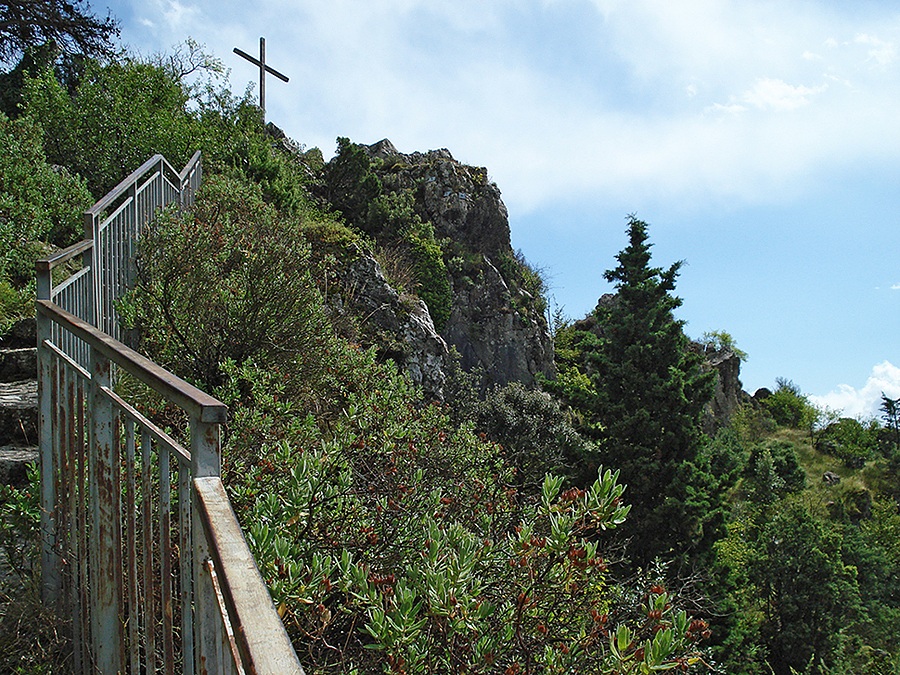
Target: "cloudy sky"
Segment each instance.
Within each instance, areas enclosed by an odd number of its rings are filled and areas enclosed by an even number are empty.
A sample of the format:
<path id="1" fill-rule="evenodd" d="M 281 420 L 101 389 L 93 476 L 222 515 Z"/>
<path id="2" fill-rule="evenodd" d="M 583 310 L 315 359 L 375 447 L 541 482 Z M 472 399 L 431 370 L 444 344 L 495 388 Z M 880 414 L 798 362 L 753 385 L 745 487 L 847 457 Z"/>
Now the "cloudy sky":
<path id="1" fill-rule="evenodd" d="M 553 302 L 575 319 L 585 315 L 608 288 L 601 277 L 625 243 L 626 217 L 632 213 L 649 223 L 655 265 L 686 261 L 678 286 L 687 333 L 695 338 L 710 330 L 726 330 L 750 356 L 741 373 L 746 390 L 774 386 L 776 377 L 788 378 L 820 402 L 854 415 L 874 413 L 881 391 L 900 398 L 900 6 L 888 1 L 791 0 L 743 2 L 731 0 L 273 0 L 251 3 L 232 0 L 117 0 L 108 7 L 121 21 L 123 43 L 145 54 L 168 49 L 192 36 L 228 66 L 236 93 L 258 78 L 255 67 L 231 53 L 234 46 L 256 54 L 260 35 L 267 39 L 267 63 L 290 77 L 290 83 L 267 80 L 267 116 L 296 140 L 332 155 L 338 135 L 366 144 L 388 137 L 402 153 L 446 147 L 462 162 L 485 167 L 501 189 L 510 217 L 513 245 L 549 277 Z"/>

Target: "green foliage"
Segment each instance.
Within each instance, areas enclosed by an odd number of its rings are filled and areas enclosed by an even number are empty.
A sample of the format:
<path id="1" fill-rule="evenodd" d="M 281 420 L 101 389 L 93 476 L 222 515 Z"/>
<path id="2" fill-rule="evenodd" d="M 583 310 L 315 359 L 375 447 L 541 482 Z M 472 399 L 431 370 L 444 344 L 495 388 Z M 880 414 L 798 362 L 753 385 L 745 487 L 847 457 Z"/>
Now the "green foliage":
<path id="1" fill-rule="evenodd" d="M 744 474 L 744 488 L 752 502 L 759 504 L 770 504 L 790 494 L 803 489 L 806 483 L 806 475 L 798 460 L 794 445 L 779 440 L 760 444 L 753 448 L 750 454 Z"/>
<path id="2" fill-rule="evenodd" d="M 206 180 L 193 209 L 183 215 L 173 211 L 163 214 L 141 241 L 137 286 L 122 310 L 140 332 L 143 346 L 167 367 L 211 390 L 224 382 L 223 363 L 230 359 L 239 365 L 251 359 L 260 360 L 294 375 L 295 386 L 313 388 L 323 375 L 323 355 L 329 347 L 329 332 L 319 296 L 309 270 L 309 250 L 302 235 L 301 220 L 282 216 L 264 201 L 260 187 L 223 177 L 214 177 Z"/>
<path id="3" fill-rule="evenodd" d="M 4 557 L 3 573 L 0 577 L 0 673 L 67 673 L 71 670 L 72 643 L 65 630 L 65 623 L 55 615 L 53 607 L 42 602 L 40 596 L 40 474 L 37 465 L 28 466 L 27 483 L 23 487 L 0 486 L 0 548 Z"/>
<path id="4" fill-rule="evenodd" d="M 621 526 L 627 511 L 614 473 L 605 471 L 585 490 L 562 490 L 562 479 L 548 476 L 533 499 L 511 487 L 512 476 L 496 446 L 479 439 L 470 426 L 454 427 L 441 406 L 417 406 L 415 392 L 387 366 L 369 365 L 381 373 L 380 382 L 349 396 L 345 412 L 324 433 L 311 416 L 296 424 L 289 438 L 273 443 L 233 489 L 240 517 L 248 524 L 248 538 L 305 665 L 317 672 L 501 672 L 647 672 L 646 667 L 671 668 L 692 658 L 707 626 L 678 611 L 675 598 L 659 587 L 626 593 L 610 581 L 596 538 L 606 529 Z M 249 419 L 232 424 L 232 439 L 245 436 L 237 426 L 257 423 Z"/>
<path id="5" fill-rule="evenodd" d="M 746 443 L 755 443 L 760 441 L 765 437 L 772 434 L 776 429 L 776 424 L 764 407 L 754 402 L 749 402 L 741 405 L 733 412 L 728 426 Z"/>
<path id="6" fill-rule="evenodd" d="M 703 510 L 686 506 L 707 482 L 695 460 L 701 445 L 700 413 L 711 396 L 715 374 L 702 368 L 701 357 L 690 350 L 681 322 L 672 315 L 682 301 L 673 295 L 680 262 L 665 270 L 650 266 L 650 247 L 646 224 L 632 217 L 628 226 L 629 244 L 617 257 L 619 266 L 605 273 L 605 279 L 616 284 L 617 294 L 613 300 L 601 302 L 594 313 L 594 330 L 572 330 L 565 357 L 573 363 L 559 365 L 566 378 L 560 385 L 550 385 L 586 421 L 578 429 L 597 440 L 601 462 L 620 468 L 634 506 L 635 531 L 630 552 L 637 562 L 646 563 L 657 555 L 685 549 L 688 533 L 697 532 L 706 516 Z M 585 387 L 578 372 L 590 378 L 591 388 Z M 582 382 L 576 389 L 569 385 Z"/>
<path id="7" fill-rule="evenodd" d="M 40 522 L 40 480 L 38 467 L 33 464 L 28 467 L 26 486 L 20 488 L 0 484 L 0 545 L 6 558 L 9 571 L 16 576 L 20 584 L 28 582 L 36 575 L 40 557 L 36 555 Z M 7 590 L 0 586 L 0 591 Z"/>
<path id="8" fill-rule="evenodd" d="M 536 489 L 541 484 L 546 473 L 571 474 L 574 466 L 583 462 L 585 456 L 595 453 L 595 449 L 574 430 L 558 403 L 544 392 L 528 388 L 519 383 L 511 383 L 503 387 L 496 387 L 489 392 L 484 400 L 476 405 L 473 416 L 476 428 L 501 446 L 503 455 L 509 465 L 515 467 L 515 482 L 520 486 Z"/>
<path id="9" fill-rule="evenodd" d="M 859 608 L 859 594 L 855 568 L 845 564 L 841 551 L 841 536 L 833 526 L 816 518 L 800 502 L 788 501 L 760 531 L 760 557 L 755 560 L 751 577 L 760 589 L 765 602 L 764 611 L 767 618 L 762 628 L 762 639 L 769 653 L 769 662 L 776 675 L 790 675 L 791 669 L 801 671 L 809 662 L 831 664 L 838 646 L 841 630 L 849 625 Z"/>
<path id="10" fill-rule="evenodd" d="M 366 227 L 368 220 L 370 205 L 382 192 L 381 182 L 372 169 L 370 158 L 362 146 L 351 142 L 347 137 L 341 137 L 337 139 L 338 146 L 336 155 L 324 168 L 323 195 L 327 202 L 344 216 L 345 220 L 363 231 L 368 231 Z"/>
<path id="11" fill-rule="evenodd" d="M 78 240 L 82 226 L 82 213 L 92 201 L 82 181 L 65 170 L 52 167 L 43 153 L 39 127 L 27 119 L 11 121 L 0 113 L 0 336 L 19 317 L 32 314 L 35 288 L 34 262 L 54 248 L 66 246 Z"/>
<path id="12" fill-rule="evenodd" d="M 856 419 L 848 418 L 842 418 L 827 426 L 816 434 L 816 449 L 841 459 L 847 467 L 857 469 L 862 468 L 867 460 L 873 458 L 878 448 L 878 435 L 879 427 L 875 425 L 865 426 Z"/>
<path id="13" fill-rule="evenodd" d="M 222 173 L 238 179 L 255 182 L 262 191 L 267 201 L 282 211 L 294 215 L 303 215 L 310 212 L 307 188 L 315 184 L 314 169 L 321 161 L 321 153 L 315 148 L 296 157 L 278 148 L 277 142 L 266 132 L 260 110 L 247 96 L 236 98 L 227 90 L 210 87 L 197 102 L 197 131 L 193 147 L 203 150 L 205 166 L 209 172 Z"/>
<path id="14" fill-rule="evenodd" d="M 26 49 L 16 66 L 7 72 L 0 72 L 0 109 L 10 120 L 20 117 L 23 88 L 30 73 L 38 73 L 52 68 L 57 55 L 56 45 L 48 44 Z"/>
<path id="15" fill-rule="evenodd" d="M 441 331 L 449 319 L 452 306 L 452 291 L 441 247 L 435 238 L 433 225 L 429 222 L 423 222 L 415 211 L 413 194 L 408 191 L 381 194 L 370 203 L 365 227 L 365 231 L 389 243 L 401 259 L 407 262 L 412 272 L 415 288 L 407 290 L 413 291 L 425 302 L 436 328 Z"/>
<path id="16" fill-rule="evenodd" d="M 452 291 L 440 247 L 433 237 L 433 230 L 429 225 L 425 232 L 411 230 L 406 233 L 404 238 L 408 244 L 413 263 L 417 285 L 417 293 L 427 305 L 436 329 L 442 330 L 450 317 L 452 305 Z"/>
<path id="17" fill-rule="evenodd" d="M 741 361 L 745 361 L 749 358 L 745 351 L 738 348 L 734 339 L 731 334 L 725 331 L 716 330 L 704 332 L 698 342 L 706 348 L 716 351 L 729 351 L 735 354 Z"/>
<path id="18" fill-rule="evenodd" d="M 797 385 L 790 381 L 783 378 L 778 378 L 776 391 L 763 400 L 763 405 L 778 425 L 799 429 L 811 430 L 819 416 L 819 412 L 802 393 Z"/>
<path id="19" fill-rule="evenodd" d="M 498 269 L 509 287 L 513 297 L 513 305 L 515 309 L 521 309 L 528 313 L 532 311 L 541 317 L 547 309 L 546 293 L 547 289 L 543 271 L 528 262 L 521 250 L 510 253 L 500 255 L 497 260 Z"/>
<path id="20" fill-rule="evenodd" d="M 103 195 L 155 153 L 161 153 L 175 166 L 182 167 L 196 149 L 194 118 L 186 111 L 188 97 L 183 87 L 162 68 L 135 61 L 114 62 L 103 66 L 89 60 L 71 96 L 50 69 L 43 71 L 27 82 L 23 98 L 26 114 L 39 121 L 44 133 L 44 147 L 50 161 L 82 176 L 95 196 Z"/>

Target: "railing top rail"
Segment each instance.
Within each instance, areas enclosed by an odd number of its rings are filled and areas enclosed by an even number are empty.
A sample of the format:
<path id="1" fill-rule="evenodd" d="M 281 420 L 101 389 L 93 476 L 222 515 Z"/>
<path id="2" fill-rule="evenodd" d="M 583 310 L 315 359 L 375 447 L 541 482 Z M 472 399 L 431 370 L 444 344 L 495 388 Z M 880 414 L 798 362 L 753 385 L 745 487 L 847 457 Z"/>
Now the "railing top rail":
<path id="1" fill-rule="evenodd" d="M 170 402 L 178 405 L 191 415 L 206 423 L 223 423 L 227 421 L 227 406 L 213 397 L 174 375 L 144 356 L 47 300 L 38 300 L 36 304 L 38 313 L 51 319 L 90 345 L 123 369 L 151 387 Z"/>
<path id="2" fill-rule="evenodd" d="M 194 168 L 200 160 L 202 154 L 200 150 L 197 150 L 184 168 L 179 175 L 180 180 L 183 181 L 190 175 Z"/>
<path id="3" fill-rule="evenodd" d="M 37 271 L 42 272 L 49 271 L 66 262 L 89 250 L 93 247 L 93 239 L 86 239 L 70 246 L 47 257 L 39 260 L 35 263 Z"/>
<path id="4" fill-rule="evenodd" d="M 303 670 L 277 613 L 241 530 L 220 477 L 202 477 L 193 480 L 199 506 L 198 512 L 210 545 L 210 554 L 219 573 L 229 615 L 234 623 L 236 640 L 243 664 L 249 673 L 278 673 L 282 675 L 303 675 Z"/>
<path id="5" fill-rule="evenodd" d="M 141 176 L 149 171 L 155 166 L 161 162 L 163 166 L 175 176 L 181 176 L 181 172 L 173 168 L 165 158 L 160 154 L 156 154 L 145 162 L 117 185 L 88 210 L 84 213 L 94 217 L 106 210 L 112 203 L 126 192 Z"/>

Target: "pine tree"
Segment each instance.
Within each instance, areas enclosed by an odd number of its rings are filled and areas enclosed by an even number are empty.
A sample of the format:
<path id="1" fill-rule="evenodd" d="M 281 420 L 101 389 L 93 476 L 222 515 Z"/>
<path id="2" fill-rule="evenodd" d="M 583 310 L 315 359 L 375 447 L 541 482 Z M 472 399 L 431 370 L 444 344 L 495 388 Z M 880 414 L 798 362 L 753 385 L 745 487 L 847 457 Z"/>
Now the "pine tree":
<path id="1" fill-rule="evenodd" d="M 606 280 L 615 283 L 617 295 L 601 299 L 590 322 L 598 339 L 577 338 L 578 369 L 590 378 L 590 388 L 581 387 L 577 412 L 584 417 L 582 427 L 600 446 L 598 460 L 604 465 L 621 470 L 621 479 L 628 487 L 624 498 L 633 506 L 629 520 L 632 537 L 630 553 L 634 561 L 643 565 L 657 555 L 668 557 L 684 552 L 704 536 L 702 526 L 714 504 L 714 482 L 704 469 L 701 451 L 703 440 L 700 423 L 703 407 L 711 397 L 715 374 L 702 366 L 702 356 L 689 349 L 690 342 L 683 330 L 684 323 L 672 314 L 682 301 L 673 295 L 681 261 L 664 270 L 652 266 L 646 223 L 631 217 L 628 225 L 629 245 L 617 255 L 618 265 L 604 274 Z"/>

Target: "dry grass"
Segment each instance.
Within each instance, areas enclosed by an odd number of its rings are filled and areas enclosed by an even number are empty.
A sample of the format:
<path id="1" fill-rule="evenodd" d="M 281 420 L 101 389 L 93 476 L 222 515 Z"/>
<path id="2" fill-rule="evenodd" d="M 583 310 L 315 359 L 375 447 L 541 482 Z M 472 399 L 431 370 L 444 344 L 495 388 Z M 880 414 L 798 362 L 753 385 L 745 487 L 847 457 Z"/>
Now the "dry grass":
<path id="1" fill-rule="evenodd" d="M 61 675 L 72 673 L 71 644 L 65 630 L 66 626 L 52 610 L 41 601 L 38 574 L 31 574 L 23 578 L 13 573 L 0 580 L 0 672 L 21 675 Z"/>
<path id="2" fill-rule="evenodd" d="M 62 624 L 52 611 L 41 603 L 37 593 L 26 591 L 18 594 L 0 596 L 0 672 L 22 674 L 62 674 L 71 673 L 71 645 L 62 628 Z"/>

